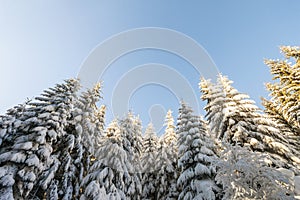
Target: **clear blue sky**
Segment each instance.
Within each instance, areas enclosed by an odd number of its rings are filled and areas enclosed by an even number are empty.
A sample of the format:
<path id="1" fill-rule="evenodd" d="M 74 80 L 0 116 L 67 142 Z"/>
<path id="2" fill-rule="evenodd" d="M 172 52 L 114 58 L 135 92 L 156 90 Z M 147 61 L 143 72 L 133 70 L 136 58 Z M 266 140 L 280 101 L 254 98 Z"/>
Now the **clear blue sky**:
<path id="1" fill-rule="evenodd" d="M 65 79 L 76 76 L 82 63 L 92 50 L 100 43 L 109 37 L 120 32 L 134 28 L 147 27 L 160 27 L 172 29 L 183 33 L 191 37 L 204 47 L 213 59 L 220 71 L 234 81 L 234 86 L 242 92 L 248 93 L 260 107 L 260 97 L 268 95 L 263 84 L 271 80 L 268 68 L 263 63 L 263 58 L 283 58 L 278 50 L 279 45 L 300 45 L 300 11 L 300 1 L 295 0 L 233 1 L 185 1 L 134 1 L 60 1 L 56 0 L 40 1 L 35 0 L 19 1 L 0 0 L 0 113 L 16 104 L 23 102 L 27 97 L 31 98 L 40 94 L 43 90 Z M 109 104 L 110 92 L 123 72 L 139 64 L 154 62 L 168 64 L 187 76 L 194 88 L 198 90 L 198 75 L 188 66 L 182 70 L 181 66 L 188 65 L 179 59 L 166 53 L 150 50 L 133 53 L 119 60 L 114 65 L 105 75 L 104 103 Z M 167 108 L 177 109 L 178 104 L 172 95 L 165 90 L 151 86 L 140 91 L 136 92 L 130 101 L 130 106 L 135 112 L 140 114 L 145 123 L 149 121 L 147 112 L 150 105 L 162 103 Z"/>

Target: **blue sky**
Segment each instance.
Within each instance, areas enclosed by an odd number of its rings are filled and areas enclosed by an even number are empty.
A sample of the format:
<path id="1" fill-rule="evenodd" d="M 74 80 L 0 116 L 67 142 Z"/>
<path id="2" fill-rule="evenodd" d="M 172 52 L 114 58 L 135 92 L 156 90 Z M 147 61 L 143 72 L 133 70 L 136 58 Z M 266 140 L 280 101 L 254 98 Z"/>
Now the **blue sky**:
<path id="1" fill-rule="evenodd" d="M 185 3 L 178 1 L 62 1 L 55 0 L 41 1 L 18 1 L 0 0 L 0 9 L 0 113 L 16 104 L 21 103 L 27 98 L 31 98 L 39 94 L 45 89 L 65 79 L 77 76 L 80 67 L 89 54 L 97 45 L 113 35 L 133 28 L 150 27 L 161 27 L 175 30 L 185 34 L 192 38 L 205 48 L 216 64 L 220 71 L 234 81 L 234 85 L 239 91 L 247 93 L 260 105 L 260 97 L 268 95 L 263 84 L 271 80 L 269 70 L 263 63 L 263 58 L 283 58 L 278 49 L 279 45 L 299 45 L 300 20 L 300 1 L 294 0 L 281 1 L 277 0 L 251 1 L 189 1 Z M 176 69 L 188 79 L 199 97 L 198 84 L 199 75 L 193 71 L 192 67 L 181 59 L 165 52 L 149 50 L 132 53 L 121 58 L 107 71 L 104 77 L 104 103 L 109 104 L 112 90 L 115 86 L 118 79 L 125 72 L 138 65 L 151 62 L 166 64 Z M 175 97 L 169 91 L 154 85 L 150 85 L 134 93 L 130 101 L 130 107 L 135 113 L 139 113 L 145 124 L 149 122 L 148 111 L 152 105 L 161 104 L 166 108 L 177 109 L 178 103 Z"/>

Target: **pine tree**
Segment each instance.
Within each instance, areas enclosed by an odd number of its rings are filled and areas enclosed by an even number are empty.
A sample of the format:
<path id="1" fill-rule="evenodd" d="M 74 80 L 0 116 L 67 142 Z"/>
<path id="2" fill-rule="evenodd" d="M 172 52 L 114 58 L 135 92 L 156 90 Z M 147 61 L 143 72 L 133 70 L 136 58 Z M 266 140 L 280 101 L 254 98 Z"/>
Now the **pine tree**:
<path id="1" fill-rule="evenodd" d="M 272 97 L 271 102 L 277 106 L 271 107 L 266 107 L 267 110 L 271 111 L 273 110 L 281 115 L 282 118 L 291 126 L 296 128 L 295 135 L 300 135 L 300 104 L 298 100 L 300 93 L 300 51 L 299 47 L 283 46 L 280 48 L 287 60 L 266 60 L 265 62 L 269 67 L 274 80 L 278 80 L 278 82 L 265 84 L 268 90 L 269 90 Z"/>
<path id="2" fill-rule="evenodd" d="M 207 80 L 203 78 L 201 78 L 201 80 L 199 84 L 202 94 L 201 99 L 205 101 L 207 101 L 207 105 L 203 108 L 206 110 L 206 118 L 209 122 L 210 128 L 211 133 L 217 138 L 223 137 L 222 136 L 226 129 L 226 117 L 225 115 L 226 113 L 222 111 L 225 109 L 225 106 L 228 101 L 226 97 L 223 88 L 224 87 L 220 84 L 214 84 L 209 80 Z"/>
<path id="3" fill-rule="evenodd" d="M 104 134 L 104 132 L 103 132 L 105 128 L 105 121 L 106 107 L 105 105 L 101 105 L 99 109 L 95 112 L 95 115 L 93 123 L 94 123 L 99 134 Z"/>
<path id="4" fill-rule="evenodd" d="M 157 190 L 158 188 L 157 195 L 157 199 L 177 199 L 178 195 L 177 188 L 177 180 L 178 176 L 177 161 L 178 154 L 177 141 L 177 135 L 175 131 L 174 121 L 171 109 L 167 113 L 164 126 L 166 126 L 164 134 L 160 140 L 156 161 L 157 171 L 156 180 Z"/>
<path id="5" fill-rule="evenodd" d="M 197 116 L 193 115 L 191 108 L 187 106 L 183 101 L 179 110 L 178 125 L 178 162 L 178 166 L 181 172 L 177 182 L 180 193 L 178 199 L 218 199 L 219 188 L 214 181 L 216 170 L 212 163 L 216 160 L 216 156 L 213 150 L 213 145 L 208 135 L 205 122 Z"/>
<path id="6" fill-rule="evenodd" d="M 60 151 L 59 147 L 63 141 L 66 135 L 66 130 L 68 126 L 68 121 L 71 116 L 71 111 L 76 99 L 76 93 L 79 89 L 79 85 L 78 81 L 74 79 L 66 80 L 64 84 L 57 84 L 55 88 L 50 88 L 49 90 L 45 90 L 41 97 L 36 97 L 35 101 L 29 102 L 27 104 L 16 109 L 8 115 L 17 114 L 14 116 L 13 129 L 8 131 L 13 134 L 7 137 L 5 143 L 10 145 L 5 147 L 1 150 L 0 159 L 1 173 L 0 182 L 2 195 L 0 199 L 27 199 L 33 198 L 44 199 L 46 191 L 61 163 L 58 159 L 58 155 Z M 7 132 L 3 129 L 0 131 Z"/>
<path id="7" fill-rule="evenodd" d="M 121 130 L 124 138 L 124 147 L 127 148 L 128 153 L 132 156 L 132 159 L 136 159 L 140 156 L 142 149 L 142 136 L 141 131 L 142 133 L 141 122 L 139 118 L 139 117 L 134 116 L 132 112 L 129 112 L 125 118 L 121 120 L 120 121 Z"/>
<path id="8" fill-rule="evenodd" d="M 219 75 L 217 84 L 212 84 L 205 80 L 201 80 L 200 86 L 204 88 L 200 90 L 203 92 L 202 100 L 207 100 L 208 103 L 205 109 L 207 113 L 207 118 L 212 131 L 217 138 L 223 141 L 247 147 L 255 151 L 267 152 L 271 155 L 273 164 L 278 167 L 283 167 L 292 169 L 294 172 L 298 173 L 300 164 L 299 153 L 293 144 L 290 144 L 288 140 L 281 135 L 280 131 L 272 120 L 268 119 L 266 115 L 262 114 L 258 107 L 254 103 L 254 101 L 250 100 L 248 95 L 239 93 L 236 89 L 231 86 L 232 82 L 226 77 Z M 218 127 L 218 129 L 214 129 L 214 127 Z"/>
<path id="9" fill-rule="evenodd" d="M 177 135 L 175 129 L 174 120 L 172 115 L 172 111 L 170 110 L 168 110 L 165 120 L 164 126 L 166 127 L 165 130 L 163 137 L 163 139 L 162 137 L 164 143 L 169 146 L 169 145 L 175 147 L 177 146 Z"/>
<path id="10" fill-rule="evenodd" d="M 106 196 L 108 196 L 108 199 L 119 200 L 124 199 L 128 199 L 126 192 L 126 181 L 131 180 L 130 172 L 133 170 L 133 166 L 131 164 L 128 159 L 126 150 L 123 147 L 122 137 L 120 128 L 116 120 L 108 126 L 108 130 L 109 134 L 100 138 L 95 155 L 95 161 L 89 169 L 88 174 L 84 178 L 81 184 L 84 192 L 80 199 L 93 199 L 99 196 L 100 190 Z"/>
<path id="11" fill-rule="evenodd" d="M 93 157 L 95 150 L 95 142 L 104 130 L 97 129 L 96 124 L 94 123 L 96 116 L 97 108 L 96 104 L 100 99 L 100 84 L 96 84 L 94 88 L 88 90 L 82 93 L 81 97 L 77 100 L 72 113 L 72 117 L 69 121 L 69 127 L 67 127 L 64 142 L 59 146 L 60 153 L 58 158 L 61 164 L 51 183 L 55 185 L 55 191 L 50 190 L 49 188 L 48 193 L 52 194 L 56 191 L 59 199 L 75 199 L 79 198 L 80 188 L 80 183 L 87 172 L 91 162 L 91 157 Z"/>
<path id="12" fill-rule="evenodd" d="M 142 145 L 141 122 L 139 118 L 140 117 L 136 117 L 131 113 L 133 112 L 129 112 L 125 118 L 121 120 L 120 121 L 120 125 L 121 133 L 123 140 L 123 147 L 127 154 L 128 162 L 133 166 L 132 171 L 129 172 L 130 174 L 131 179 L 129 179 L 125 182 L 126 192 L 127 197 L 131 199 L 140 199 L 140 197 L 142 193 L 142 182 L 141 184 L 142 179 L 141 174 L 140 157 L 142 149 Z"/>
<path id="13" fill-rule="evenodd" d="M 143 151 L 141 159 L 142 171 L 142 199 L 157 199 L 157 187 L 156 183 L 157 169 L 156 161 L 157 161 L 158 138 L 156 134 L 152 123 L 149 123 L 147 127 L 144 135 L 143 146 Z"/>
<path id="14" fill-rule="evenodd" d="M 140 130 L 140 121 L 130 113 L 127 117 L 119 121 L 115 119 L 108 127 L 105 136 L 101 137 L 97 143 L 95 156 L 95 160 L 84 179 L 82 183 L 82 187 L 85 192 L 81 197 L 81 199 L 88 199 L 98 195 L 100 190 L 103 191 L 104 189 L 109 199 L 140 199 L 141 191 L 141 181 L 140 172 L 137 166 L 139 156 L 139 143 L 138 138 L 140 134 L 137 130 Z M 88 187 L 92 190 L 87 190 Z"/>
<path id="15" fill-rule="evenodd" d="M 279 130 L 280 130 L 281 135 L 296 149 L 299 151 L 300 151 L 300 143 L 299 136 L 296 135 L 297 131 L 298 131 L 296 127 L 292 126 L 284 119 L 282 115 L 278 109 L 276 109 L 276 105 L 274 104 L 275 103 L 264 98 L 262 98 L 262 104 L 266 109 L 263 111 L 266 113 L 266 117 L 273 121 L 274 121 L 274 126 Z"/>
<path id="16" fill-rule="evenodd" d="M 284 54 L 287 60 L 266 60 L 265 62 L 269 67 L 274 80 L 277 82 L 271 83 L 267 83 L 266 86 L 270 93 L 271 99 L 269 100 L 263 99 L 263 104 L 268 117 L 275 121 L 278 128 L 283 136 L 288 139 L 289 143 L 293 144 L 300 153 L 300 122 L 299 118 L 300 114 L 300 105 L 298 100 L 300 93 L 300 63 L 299 58 L 300 52 L 299 47 L 292 47 L 284 46 L 280 48 Z M 288 62 L 292 59 L 293 58 L 292 62 Z"/>

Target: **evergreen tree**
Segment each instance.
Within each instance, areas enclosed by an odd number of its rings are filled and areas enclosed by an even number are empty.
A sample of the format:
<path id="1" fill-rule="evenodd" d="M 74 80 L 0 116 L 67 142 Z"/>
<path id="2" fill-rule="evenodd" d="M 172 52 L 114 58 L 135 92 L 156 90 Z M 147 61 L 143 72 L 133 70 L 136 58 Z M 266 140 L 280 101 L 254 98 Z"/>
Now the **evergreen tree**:
<path id="1" fill-rule="evenodd" d="M 104 196 L 108 196 L 108 199 L 118 200 L 125 199 L 129 199 L 127 196 L 126 181 L 131 180 L 130 172 L 133 170 L 133 166 L 131 164 L 128 160 L 127 153 L 123 146 L 122 137 L 119 125 L 114 120 L 108 127 L 109 134 L 100 138 L 95 154 L 95 161 L 89 169 L 88 174 L 84 178 L 82 182 L 82 186 L 84 193 L 80 199 L 93 199 L 99 196 L 101 190 Z"/>
<path id="2" fill-rule="evenodd" d="M 177 180 L 178 176 L 177 161 L 178 152 L 177 143 L 177 136 L 175 130 L 174 121 L 171 109 L 167 113 L 164 126 L 166 126 L 164 134 L 160 140 L 160 144 L 158 150 L 156 161 L 157 171 L 156 175 L 157 189 L 158 189 L 157 194 L 157 199 L 177 199 L 178 195 L 177 188 Z"/>
<path id="3" fill-rule="evenodd" d="M 104 134 L 105 125 L 105 121 L 106 107 L 105 105 L 101 105 L 99 109 L 95 112 L 95 115 L 93 123 L 95 123 L 96 129 L 96 130 L 98 133 L 99 134 Z"/>
<path id="4" fill-rule="evenodd" d="M 77 80 L 72 79 L 66 80 L 64 84 L 57 84 L 55 88 L 51 88 L 43 93 L 41 97 L 36 97 L 34 101 L 27 103 L 25 107 L 21 106 L 8 115 L 15 113 L 13 125 L 13 130 L 8 131 L 12 134 L 6 138 L 5 144 L 10 146 L 4 147 L 0 155 L 0 175 L 1 195 L 0 199 L 29 199 L 34 198 L 41 199 L 45 198 L 47 188 L 48 188 L 61 163 L 58 158 L 61 151 L 60 147 L 62 143 L 70 140 L 71 138 L 65 136 L 67 135 L 68 121 L 71 116 L 71 111 L 76 101 L 76 93 L 79 88 L 79 84 Z M 6 130 L 2 129 L 1 132 L 7 132 Z"/>
<path id="5" fill-rule="evenodd" d="M 121 120 L 120 121 L 120 125 L 121 133 L 123 140 L 123 147 L 127 154 L 128 162 L 133 166 L 132 171 L 129 172 L 130 174 L 131 179 L 129 179 L 125 183 L 126 191 L 126 195 L 131 199 L 139 199 L 142 193 L 142 185 L 141 181 L 142 181 L 141 173 L 140 158 L 142 146 L 141 122 L 139 118 L 134 116 L 130 111 L 125 118 Z"/>
<path id="6" fill-rule="evenodd" d="M 138 158 L 140 156 L 142 149 L 142 134 L 141 121 L 140 121 L 139 117 L 134 116 L 132 112 L 129 112 L 125 118 L 121 120 L 120 121 L 121 130 L 124 138 L 124 148 L 128 148 L 127 150 L 133 160 Z"/>
<path id="7" fill-rule="evenodd" d="M 204 88 L 202 90 L 203 94 L 202 99 L 207 100 L 208 104 L 205 108 L 210 126 L 213 132 L 217 138 L 223 141 L 242 146 L 248 147 L 255 151 L 268 152 L 272 158 L 272 164 L 278 167 L 283 167 L 292 169 L 294 172 L 298 173 L 300 164 L 299 153 L 293 144 L 290 144 L 288 140 L 281 135 L 279 130 L 273 121 L 267 118 L 267 116 L 263 115 L 253 101 L 249 99 L 249 96 L 244 94 L 239 93 L 236 89 L 231 86 L 232 82 L 226 77 L 219 75 L 217 84 L 212 84 L 206 80 L 201 80 L 200 86 Z M 217 130 L 221 130 L 216 133 L 214 128 L 218 123 Z M 215 105 L 214 102 L 218 102 Z"/>
<path id="8" fill-rule="evenodd" d="M 157 156 L 158 142 L 158 138 L 156 134 L 152 123 L 149 123 L 146 129 L 143 142 L 143 151 L 141 159 L 142 171 L 143 172 L 142 179 L 142 199 L 157 199 L 157 189 L 158 189 L 156 184 L 157 168 L 156 162 Z"/>
<path id="9" fill-rule="evenodd" d="M 165 130 L 165 132 L 162 139 L 163 139 L 164 144 L 168 145 L 169 146 L 176 147 L 177 145 L 177 135 L 175 129 L 174 120 L 172 115 L 172 111 L 170 110 L 168 110 L 165 120 L 164 126 L 166 127 Z"/>
<path id="10" fill-rule="evenodd" d="M 100 190 L 105 192 L 109 199 L 140 199 L 141 191 L 141 181 L 140 172 L 136 165 L 139 161 L 139 156 L 137 156 L 139 151 L 139 142 L 136 141 L 139 135 L 138 131 L 140 125 L 139 120 L 130 113 L 127 117 L 119 121 L 115 120 L 107 127 L 106 136 L 100 137 L 95 155 L 95 160 L 84 179 L 82 183 L 82 187 L 85 192 L 81 197 L 81 199 L 88 199 L 98 195 Z M 87 190 L 88 187 L 92 190 Z"/>
<path id="11" fill-rule="evenodd" d="M 300 52 L 299 47 L 292 47 L 284 46 L 280 48 L 284 54 L 286 58 L 285 60 L 266 60 L 265 62 L 269 67 L 274 80 L 277 82 L 271 83 L 267 83 L 266 86 L 269 91 L 272 98 L 269 100 L 263 99 L 263 104 L 268 117 L 274 120 L 278 128 L 283 136 L 288 139 L 289 143 L 292 143 L 297 149 L 300 153 L 300 122 L 299 118 L 300 114 L 300 105 L 298 100 L 300 93 L 300 63 L 299 58 Z M 288 62 L 291 60 L 293 62 Z"/>
<path id="12" fill-rule="evenodd" d="M 178 199 L 217 199 L 220 190 L 214 181 L 216 170 L 212 163 L 216 160 L 216 156 L 213 150 L 213 145 L 208 135 L 205 122 L 197 116 L 193 115 L 191 108 L 187 106 L 183 101 L 179 110 L 178 125 L 178 162 L 178 166 L 181 172 L 177 182 L 180 193 Z"/>
<path id="13" fill-rule="evenodd" d="M 300 104 L 298 100 L 300 93 L 300 56 L 300 51 L 299 47 L 283 46 L 280 48 L 287 60 L 266 60 L 265 62 L 269 67 L 274 80 L 278 80 L 278 82 L 266 84 L 268 90 L 269 90 L 272 97 L 271 101 L 273 106 L 274 107 L 268 106 L 265 108 L 270 111 L 274 111 L 280 115 L 289 125 L 296 128 L 295 134 L 299 136 L 300 134 Z"/>
<path id="14" fill-rule="evenodd" d="M 281 135 L 294 147 L 299 151 L 300 151 L 300 143 L 299 136 L 296 134 L 298 131 L 296 127 L 292 126 L 285 120 L 280 112 L 276 107 L 274 103 L 274 102 L 262 98 L 262 104 L 266 109 L 263 111 L 266 113 L 266 117 L 273 121 L 274 121 L 274 126 L 279 130 L 280 130 Z"/>
<path id="15" fill-rule="evenodd" d="M 104 130 L 98 130 L 94 122 L 96 117 L 95 114 L 97 110 L 96 102 L 98 102 L 100 98 L 100 84 L 96 84 L 94 88 L 88 90 L 82 93 L 81 97 L 77 100 L 72 113 L 72 117 L 70 120 L 64 142 L 60 145 L 61 152 L 58 158 L 60 160 L 61 164 L 58 169 L 58 173 L 56 173 L 52 182 L 55 186 L 55 192 L 48 188 L 48 193 L 52 194 L 56 192 L 59 199 L 78 199 L 80 194 L 80 183 L 87 172 L 90 165 L 90 163 L 95 151 L 94 143 Z"/>

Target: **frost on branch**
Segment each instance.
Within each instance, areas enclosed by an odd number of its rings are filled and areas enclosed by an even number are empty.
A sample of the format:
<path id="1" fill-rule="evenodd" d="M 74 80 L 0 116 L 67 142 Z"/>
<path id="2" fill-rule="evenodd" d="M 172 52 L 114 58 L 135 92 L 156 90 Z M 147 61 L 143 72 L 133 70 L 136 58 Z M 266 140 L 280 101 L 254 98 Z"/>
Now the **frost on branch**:
<path id="1" fill-rule="evenodd" d="M 237 146 L 225 145 L 226 148 L 222 154 L 221 159 L 216 164 L 218 170 L 216 180 L 223 185 L 224 191 L 224 199 L 289 199 L 293 199 L 293 190 L 291 181 L 286 176 L 276 169 L 269 167 L 267 162 L 265 161 L 270 160 L 266 154 L 256 153 L 250 151 L 245 148 Z"/>

